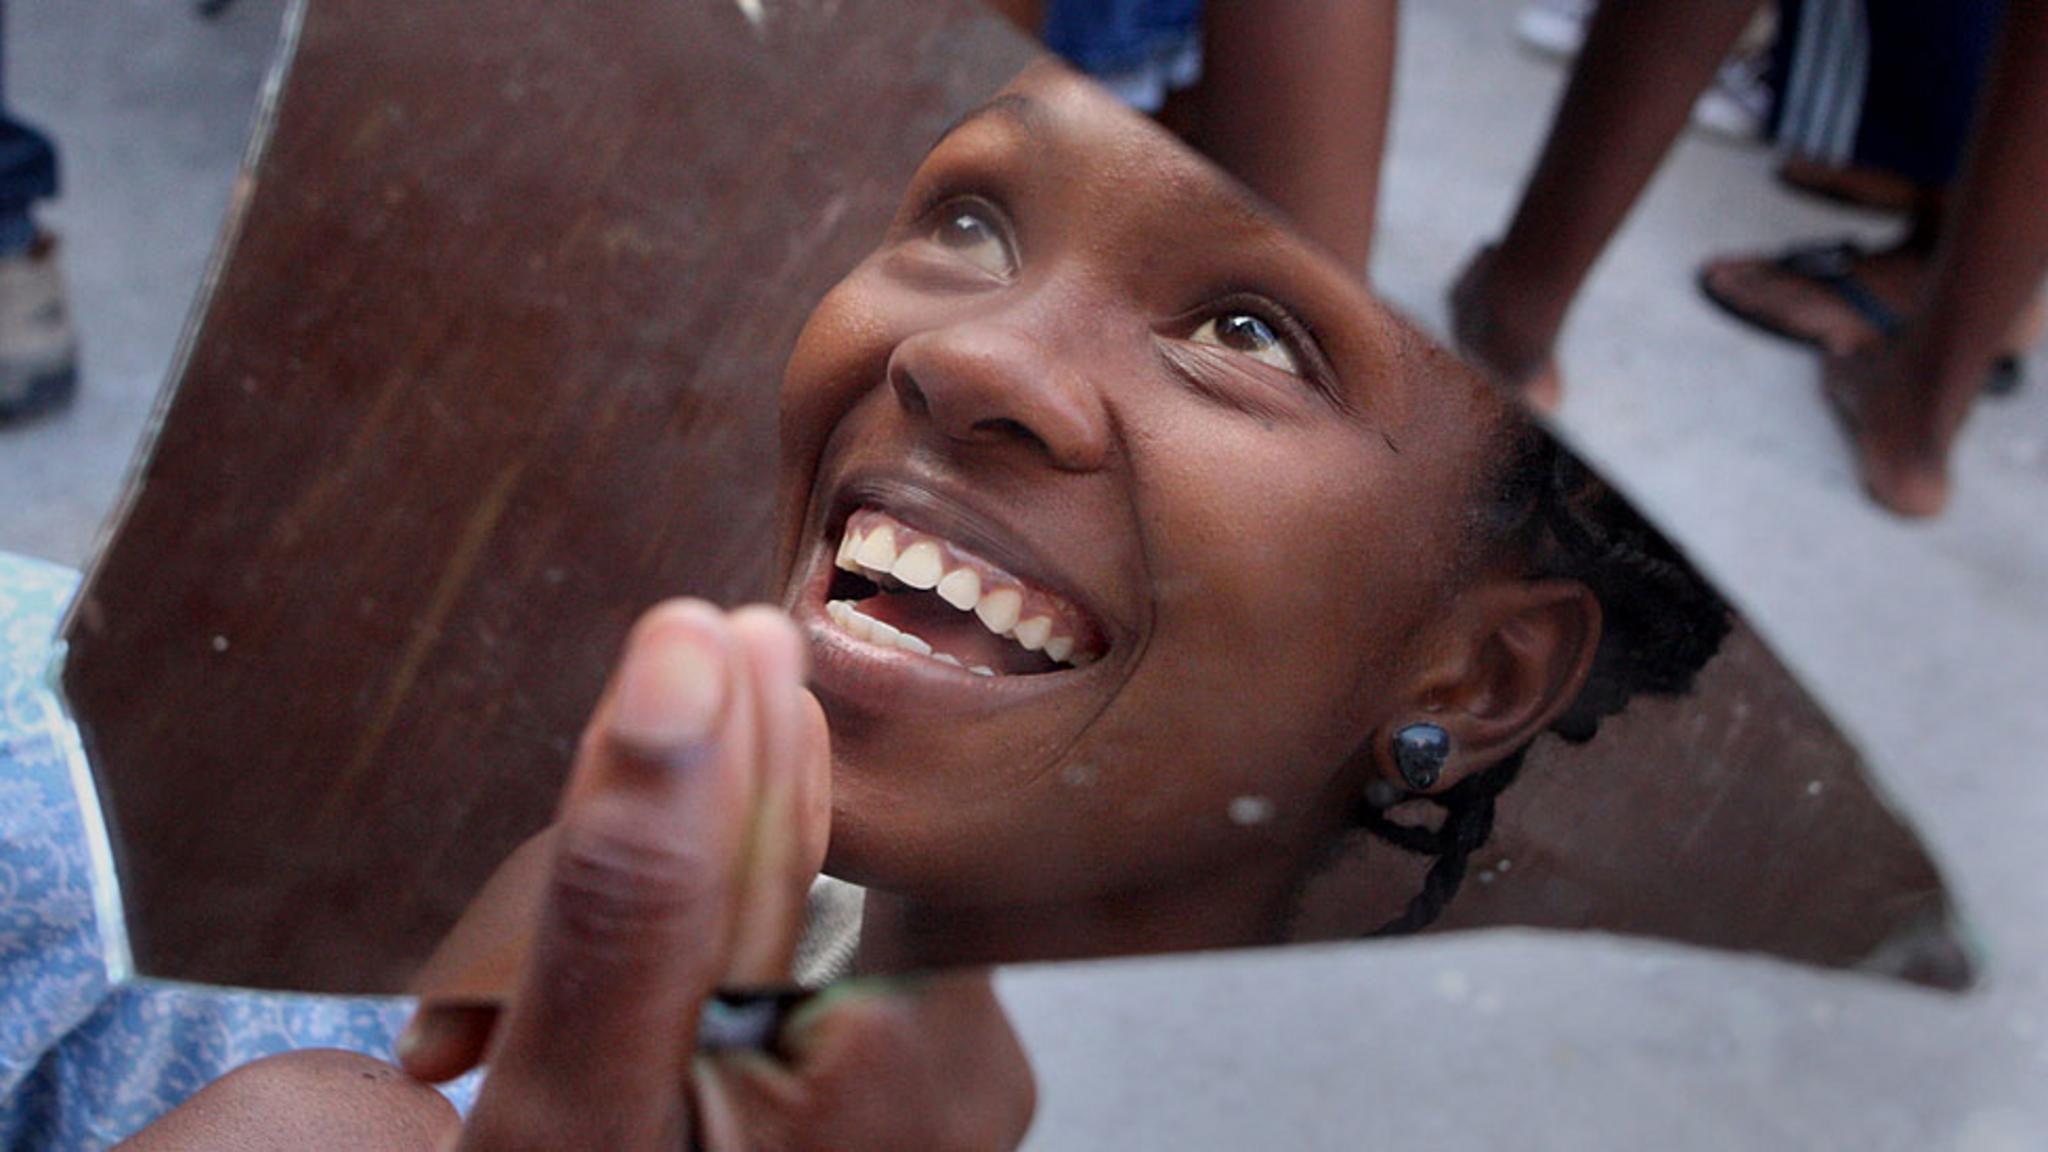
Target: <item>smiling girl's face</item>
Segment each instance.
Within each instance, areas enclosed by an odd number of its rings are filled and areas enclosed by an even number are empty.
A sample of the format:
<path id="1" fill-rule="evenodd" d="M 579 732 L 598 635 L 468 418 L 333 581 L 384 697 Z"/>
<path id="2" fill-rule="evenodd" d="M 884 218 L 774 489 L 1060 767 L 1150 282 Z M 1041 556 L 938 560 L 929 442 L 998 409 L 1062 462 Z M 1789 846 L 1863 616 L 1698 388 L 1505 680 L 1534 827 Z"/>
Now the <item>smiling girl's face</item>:
<path id="1" fill-rule="evenodd" d="M 837 758 L 831 872 L 939 908 L 1003 906 L 1027 921 L 1035 910 L 1154 940 L 1176 923 L 1216 944 L 1262 939 L 1313 856 L 1342 828 L 1364 787 L 1367 737 L 1418 708 L 1467 571 L 1472 516 L 1502 402 L 1373 303 L 1359 285 L 1172 140 L 1051 65 L 1040 65 L 947 134 L 920 167 L 888 236 L 814 311 L 787 370 L 783 420 L 787 605 L 809 634 Z"/>

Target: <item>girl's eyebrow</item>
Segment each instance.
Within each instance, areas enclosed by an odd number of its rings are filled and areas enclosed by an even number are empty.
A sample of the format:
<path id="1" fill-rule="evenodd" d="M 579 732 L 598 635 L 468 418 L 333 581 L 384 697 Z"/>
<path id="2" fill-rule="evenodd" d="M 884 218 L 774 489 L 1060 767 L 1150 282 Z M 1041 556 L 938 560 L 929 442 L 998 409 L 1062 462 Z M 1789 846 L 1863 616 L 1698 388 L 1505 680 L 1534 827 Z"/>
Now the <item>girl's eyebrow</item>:
<path id="1" fill-rule="evenodd" d="M 936 137 L 927 152 L 935 151 L 953 134 L 974 123 L 991 118 L 1004 120 L 1035 142 L 1042 139 L 1049 114 L 1044 105 L 1024 93 L 1006 92 L 958 117 Z"/>

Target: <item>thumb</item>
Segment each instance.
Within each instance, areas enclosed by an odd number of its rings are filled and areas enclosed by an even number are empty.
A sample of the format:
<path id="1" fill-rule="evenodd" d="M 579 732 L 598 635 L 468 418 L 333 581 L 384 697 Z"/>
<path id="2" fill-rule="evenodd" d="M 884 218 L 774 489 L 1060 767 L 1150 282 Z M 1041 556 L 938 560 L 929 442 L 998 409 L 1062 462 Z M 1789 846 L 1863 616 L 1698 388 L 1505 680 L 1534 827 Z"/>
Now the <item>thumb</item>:
<path id="1" fill-rule="evenodd" d="M 710 605 L 685 601 L 654 610 L 636 626 L 614 684 L 585 737 L 564 803 L 530 964 L 505 1020 L 503 1041 L 464 1136 L 464 1148 L 591 1147 L 631 1149 L 676 1147 L 691 1124 L 683 1091 L 701 1004 L 723 971 L 732 930 L 734 882 L 756 788 L 752 688 L 728 624 Z"/>

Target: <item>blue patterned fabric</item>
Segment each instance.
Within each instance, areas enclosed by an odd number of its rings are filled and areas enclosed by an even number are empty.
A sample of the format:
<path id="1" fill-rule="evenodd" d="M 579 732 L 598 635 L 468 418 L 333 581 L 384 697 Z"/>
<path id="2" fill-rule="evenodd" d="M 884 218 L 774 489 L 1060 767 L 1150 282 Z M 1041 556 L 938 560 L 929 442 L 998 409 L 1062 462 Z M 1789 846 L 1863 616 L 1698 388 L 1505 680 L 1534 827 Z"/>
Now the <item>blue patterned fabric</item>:
<path id="1" fill-rule="evenodd" d="M 109 977 L 109 948 L 95 903 L 112 901 L 93 858 L 97 806 L 77 788 L 67 747 L 72 736 L 45 679 L 57 622 L 78 581 L 70 570 L 0 553 L 0 1148 L 11 1150 L 97 1150 L 124 1139 L 224 1072 L 262 1056 L 308 1047 L 344 1048 L 386 1058 L 411 1004 L 399 998 L 354 998 L 258 992 Z M 463 1107 L 474 1093 L 473 1079 L 449 1094 Z"/>

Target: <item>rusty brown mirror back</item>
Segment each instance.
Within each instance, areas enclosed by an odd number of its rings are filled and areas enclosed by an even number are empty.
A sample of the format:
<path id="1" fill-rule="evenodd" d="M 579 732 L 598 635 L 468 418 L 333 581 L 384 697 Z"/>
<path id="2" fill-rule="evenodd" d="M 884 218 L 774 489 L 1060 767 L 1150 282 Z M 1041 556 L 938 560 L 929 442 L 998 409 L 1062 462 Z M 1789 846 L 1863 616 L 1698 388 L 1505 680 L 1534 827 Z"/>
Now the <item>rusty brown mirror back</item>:
<path id="1" fill-rule="evenodd" d="M 1011 80 L 1035 52 L 971 4 L 635 4 L 604 7 L 320 0 L 305 7 L 227 248 L 192 332 L 155 445 L 70 621 L 64 682 L 113 825 L 138 971 L 214 983 L 345 991 L 400 989 L 499 861 L 548 820 L 580 726 L 633 617 L 664 596 L 773 599 L 777 389 L 793 344 L 817 300 L 876 244 L 933 139 Z M 1630 709 L 1592 749 L 1539 751 L 1443 926 L 1519 923 L 1650 933 L 1947 983 L 1961 979 L 1939 878 L 1910 833 L 1873 793 L 1848 746 L 1754 636 L 1739 628 L 1686 699 Z M 1346 936 L 1398 913 L 1421 872 L 1381 851 L 1340 862 L 1309 893 L 1300 936 Z M 1254 837 L 1267 814 L 1250 795 L 1228 815 Z"/>

